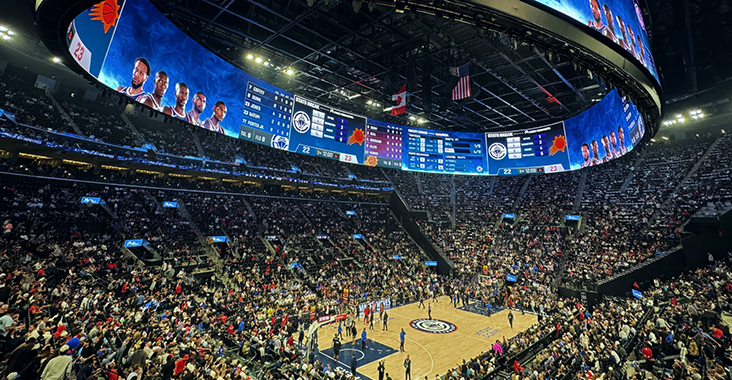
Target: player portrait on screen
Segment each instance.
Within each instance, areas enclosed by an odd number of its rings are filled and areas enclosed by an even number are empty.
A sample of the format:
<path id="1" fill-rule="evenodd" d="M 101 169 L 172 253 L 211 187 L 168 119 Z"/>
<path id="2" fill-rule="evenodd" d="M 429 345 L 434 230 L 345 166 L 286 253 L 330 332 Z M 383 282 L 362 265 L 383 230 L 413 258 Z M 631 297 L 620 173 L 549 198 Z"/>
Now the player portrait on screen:
<path id="1" fill-rule="evenodd" d="M 626 146 L 625 145 L 625 139 L 623 129 L 621 125 L 620 126 L 619 124 L 618 129 L 619 150 L 620 155 L 625 155 L 628 151 Z"/>
<path id="2" fill-rule="evenodd" d="M 587 25 L 592 28 L 604 35 L 609 36 L 610 32 L 607 30 L 607 26 L 603 23 L 602 18 L 602 10 L 598 0 L 589 0 L 593 19 L 588 21 Z"/>
<path id="3" fill-rule="evenodd" d="M 180 82 L 176 84 L 175 91 L 175 107 L 165 106 L 163 110 L 164 113 L 173 117 L 180 120 L 186 120 L 185 106 L 186 106 L 188 99 L 188 87 L 184 82 Z"/>
<path id="4" fill-rule="evenodd" d="M 610 161 L 615 158 L 616 158 L 612 152 L 610 147 L 610 143 L 609 139 L 607 135 L 603 135 L 602 138 L 603 147 L 605 151 L 605 155 L 602 159 L 602 163 L 606 163 Z"/>
<path id="5" fill-rule="evenodd" d="M 616 134 L 615 131 L 611 131 L 609 136 L 612 155 L 613 158 L 618 158 L 622 156 L 622 155 L 618 149 L 617 140 Z"/>
<path id="6" fill-rule="evenodd" d="M 169 84 L 169 80 L 168 76 L 166 72 L 161 70 L 156 73 L 154 81 L 154 88 L 152 93 L 149 93 L 143 96 L 138 99 L 139 102 L 147 106 L 152 108 L 157 111 L 162 112 L 164 108 L 162 105 L 162 100 L 164 96 L 167 91 Z"/>
<path id="7" fill-rule="evenodd" d="M 631 49 L 630 50 L 636 59 L 640 59 L 638 54 L 638 50 L 635 44 L 636 39 L 634 34 L 629 24 L 626 24 L 626 26 L 628 37 L 628 41 Z"/>
<path id="8" fill-rule="evenodd" d="M 592 157 L 591 165 L 593 166 L 598 165 L 602 162 L 601 161 L 599 154 L 599 146 L 597 141 L 593 139 L 591 143 Z"/>
<path id="9" fill-rule="evenodd" d="M 202 127 L 207 129 L 213 131 L 224 134 L 225 132 L 223 127 L 220 123 L 225 118 L 227 111 L 227 107 L 223 101 L 217 101 L 214 106 L 212 116 L 203 122 Z"/>
<path id="10" fill-rule="evenodd" d="M 590 148 L 588 144 L 587 143 L 583 143 L 581 149 L 582 149 L 582 153 L 584 160 L 580 167 L 581 168 L 585 168 L 591 166 L 592 166 L 592 161 L 590 158 Z"/>
<path id="11" fill-rule="evenodd" d="M 630 45 L 628 40 L 628 36 L 626 31 L 626 27 L 624 22 L 620 15 L 616 15 L 616 20 L 622 36 L 622 38 L 618 43 L 626 50 L 630 52 L 631 50 Z"/>
<path id="12" fill-rule="evenodd" d="M 140 57 L 134 61 L 133 72 L 130 84 L 131 85 L 126 87 L 122 86 L 117 87 L 117 91 L 124 94 L 132 99 L 137 100 L 144 94 L 143 86 L 150 74 L 151 70 L 149 62 L 144 58 Z"/>
<path id="13" fill-rule="evenodd" d="M 637 36 L 636 34 L 636 40 L 638 47 L 638 55 L 639 59 L 644 66 L 646 66 L 647 65 L 645 55 L 645 48 L 639 33 Z"/>
<path id="14" fill-rule="evenodd" d="M 614 20 L 612 12 L 607 4 L 603 4 L 603 10 L 604 14 L 607 21 L 607 30 L 606 28 L 607 33 L 605 35 L 611 39 L 617 44 L 619 43 L 615 30 Z"/>
<path id="15" fill-rule="evenodd" d="M 203 123 L 200 118 L 206 106 L 206 97 L 201 91 L 196 92 L 193 98 L 191 110 L 186 113 L 186 120 L 187 122 L 200 127 Z"/>

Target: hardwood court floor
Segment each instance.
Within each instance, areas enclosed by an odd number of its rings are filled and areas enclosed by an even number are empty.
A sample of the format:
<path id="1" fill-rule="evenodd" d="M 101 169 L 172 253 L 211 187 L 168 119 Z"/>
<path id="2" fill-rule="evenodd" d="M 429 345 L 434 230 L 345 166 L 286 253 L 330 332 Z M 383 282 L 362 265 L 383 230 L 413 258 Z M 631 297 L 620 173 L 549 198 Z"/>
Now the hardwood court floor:
<path id="1" fill-rule="evenodd" d="M 368 339 L 399 350 L 399 334 L 402 328 L 406 331 L 405 353 L 398 352 L 384 358 L 386 371 L 395 380 L 404 380 L 404 371 L 403 362 L 408 353 L 412 362 L 412 377 L 416 380 L 422 380 L 426 375 L 431 380 L 462 362 L 490 349 L 495 341 L 510 338 L 537 322 L 537 316 L 529 314 L 522 315 L 515 310 L 512 330 L 507 319 L 508 310 L 504 310 L 489 317 L 453 308 L 447 296 L 439 297 L 439 303 L 432 302 L 432 318 L 449 322 L 458 327 L 453 333 L 439 334 L 423 332 L 410 327 L 410 321 L 418 319 L 427 319 L 427 309 L 418 308 L 418 303 L 397 307 L 389 311 L 388 331 L 381 332 L 381 324 L 374 321 L 374 331 L 370 331 L 361 318 L 357 325 L 359 339 L 362 330 L 366 326 Z M 332 339 L 337 330 L 337 325 L 322 327 L 319 336 L 319 347 L 322 351 L 332 346 Z M 373 379 L 378 379 L 378 360 L 358 367 L 358 372 Z M 350 339 L 344 336 L 342 340 L 344 348 L 350 348 Z M 356 345 L 360 347 L 358 339 Z"/>

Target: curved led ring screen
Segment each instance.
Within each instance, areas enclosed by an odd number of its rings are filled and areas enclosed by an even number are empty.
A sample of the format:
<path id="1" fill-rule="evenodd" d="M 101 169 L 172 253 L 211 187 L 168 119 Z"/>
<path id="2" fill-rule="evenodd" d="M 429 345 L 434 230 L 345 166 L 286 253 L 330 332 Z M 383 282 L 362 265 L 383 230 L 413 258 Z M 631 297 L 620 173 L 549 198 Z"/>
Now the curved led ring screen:
<path id="1" fill-rule="evenodd" d="M 530 2 L 537 2 L 564 14 L 606 37 L 626 50 L 651 73 L 654 78 L 659 81 L 654 61 L 650 51 L 650 46 L 641 10 L 637 0 L 526 0 Z"/>
<path id="2" fill-rule="evenodd" d="M 416 128 L 383 122 L 334 108 L 280 89 L 243 71 L 224 61 L 185 35 L 146 0 L 105 0 L 75 18 L 67 33 L 69 54 L 90 74 L 109 87 L 149 107 L 202 128 L 279 149 L 351 163 L 426 172 L 483 175 L 508 175 L 564 171 L 602 163 L 621 156 L 635 147 L 644 135 L 643 121 L 635 106 L 613 91 L 588 110 L 570 119 L 535 128 L 486 133 L 450 132 Z"/>

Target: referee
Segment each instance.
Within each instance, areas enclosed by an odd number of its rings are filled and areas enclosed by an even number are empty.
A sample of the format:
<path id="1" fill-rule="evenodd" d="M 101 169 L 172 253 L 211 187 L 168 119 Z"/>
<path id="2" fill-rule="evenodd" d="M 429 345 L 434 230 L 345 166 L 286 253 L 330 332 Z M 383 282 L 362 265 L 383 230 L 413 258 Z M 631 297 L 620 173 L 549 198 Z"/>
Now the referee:
<path id="1" fill-rule="evenodd" d="M 410 380 L 411 380 L 411 363 L 410 356 L 408 353 L 407 357 L 404 362 L 405 372 L 405 380 L 409 379 Z"/>

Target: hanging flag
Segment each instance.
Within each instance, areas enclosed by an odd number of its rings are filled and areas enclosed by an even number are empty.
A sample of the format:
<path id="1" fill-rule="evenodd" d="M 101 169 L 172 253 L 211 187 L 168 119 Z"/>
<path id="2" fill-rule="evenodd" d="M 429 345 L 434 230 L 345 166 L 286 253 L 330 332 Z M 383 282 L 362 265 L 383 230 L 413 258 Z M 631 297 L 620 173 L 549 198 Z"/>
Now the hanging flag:
<path id="1" fill-rule="evenodd" d="M 451 67 L 451 73 L 459 78 L 458 82 L 456 86 L 452 91 L 452 100 L 454 101 L 463 99 L 467 98 L 471 96 L 470 84 L 469 67 L 467 63 L 463 65 L 458 67 Z"/>
<path id="2" fill-rule="evenodd" d="M 396 116 L 402 114 L 406 112 L 406 96 L 407 94 L 406 89 L 407 85 L 405 83 L 401 88 L 398 93 L 393 94 L 392 99 L 394 101 L 396 101 L 396 105 L 392 108 L 391 113 L 392 116 Z"/>

